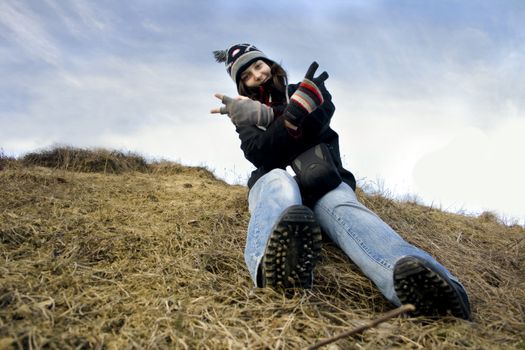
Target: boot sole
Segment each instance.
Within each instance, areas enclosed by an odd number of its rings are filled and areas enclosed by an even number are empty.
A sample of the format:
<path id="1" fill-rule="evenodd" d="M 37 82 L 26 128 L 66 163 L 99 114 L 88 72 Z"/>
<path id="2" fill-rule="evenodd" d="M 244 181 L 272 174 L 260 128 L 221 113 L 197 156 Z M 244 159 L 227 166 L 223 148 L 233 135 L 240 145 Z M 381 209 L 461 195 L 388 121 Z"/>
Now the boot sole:
<path id="1" fill-rule="evenodd" d="M 463 319 L 469 319 L 470 315 L 467 309 L 458 293 L 452 285 L 452 281 L 427 267 L 424 262 L 412 257 L 406 257 L 397 262 L 394 271 L 394 287 L 397 295 L 402 304 L 412 304 L 417 308 L 413 313 L 414 316 L 424 316 L 435 317 L 451 315 Z"/>
<path id="2" fill-rule="evenodd" d="M 284 288 L 310 288 L 312 283 L 312 272 L 315 265 L 318 260 L 321 249 L 321 242 L 322 238 L 320 228 L 316 221 L 312 211 L 307 206 L 297 205 L 289 208 L 283 214 L 271 233 L 263 260 L 263 286 L 277 289 Z"/>

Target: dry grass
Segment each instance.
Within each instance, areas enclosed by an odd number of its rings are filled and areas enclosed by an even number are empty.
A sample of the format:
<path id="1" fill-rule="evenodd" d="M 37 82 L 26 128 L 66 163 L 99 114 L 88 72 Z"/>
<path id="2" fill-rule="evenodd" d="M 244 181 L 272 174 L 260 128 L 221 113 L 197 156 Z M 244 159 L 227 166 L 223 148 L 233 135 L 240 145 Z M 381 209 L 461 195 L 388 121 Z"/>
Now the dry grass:
<path id="1" fill-rule="evenodd" d="M 137 171 L 142 172 L 147 171 L 148 165 L 145 159 L 141 156 L 130 152 L 126 153 L 119 151 L 111 151 L 103 149 L 96 149 L 94 150 L 68 147 L 57 147 L 46 150 L 26 154 L 21 160 L 22 165 L 34 165 L 52 168 L 81 172 L 97 172 L 119 174 L 128 171 Z"/>
<path id="2" fill-rule="evenodd" d="M 0 349 L 132 349 L 292 349 L 305 348 L 321 339 L 335 335 L 375 318 L 391 308 L 375 288 L 341 252 L 328 242 L 324 244 L 321 263 L 317 266 L 315 287 L 288 297 L 271 290 L 253 288 L 242 258 L 248 218 L 245 187 L 227 185 L 202 168 L 190 168 L 166 162 L 150 164 L 121 156 L 108 172 L 111 152 L 98 150 L 66 155 L 70 149 L 61 149 L 53 156 L 33 154 L 16 161 L 12 159 L 1 162 L 0 185 Z M 361 199 L 410 241 L 429 251 L 461 278 L 472 296 L 474 322 L 446 319 L 434 322 L 413 318 L 397 318 L 364 333 L 337 342 L 329 349 L 382 349 L 387 348 L 420 349 L 525 349 L 525 231 L 520 226 L 504 226 L 489 214 L 476 218 L 452 214 L 407 202 L 397 202 L 378 195 L 366 195 L 359 191 Z"/>

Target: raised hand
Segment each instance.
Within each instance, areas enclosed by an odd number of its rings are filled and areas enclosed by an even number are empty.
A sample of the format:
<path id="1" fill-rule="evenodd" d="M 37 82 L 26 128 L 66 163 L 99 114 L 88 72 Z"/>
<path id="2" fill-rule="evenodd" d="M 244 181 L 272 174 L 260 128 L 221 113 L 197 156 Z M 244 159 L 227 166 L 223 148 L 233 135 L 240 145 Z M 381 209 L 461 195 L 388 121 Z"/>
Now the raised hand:
<path id="1" fill-rule="evenodd" d="M 317 62 L 314 61 L 310 66 L 306 74 L 305 75 L 305 79 L 311 80 L 314 84 L 318 85 L 322 83 L 327 80 L 329 76 L 327 72 L 325 71 L 319 75 L 320 76 L 314 78 L 314 75 L 319 66 Z"/>
<path id="2" fill-rule="evenodd" d="M 290 102 L 285 111 L 284 114 L 285 119 L 296 128 L 300 127 L 305 117 L 312 112 L 324 102 L 322 94 L 318 86 L 323 83 L 329 76 L 327 72 L 325 71 L 318 76 L 314 77 L 315 73 L 319 66 L 317 62 L 314 61 L 308 69 L 303 80 L 295 92 L 290 98 Z"/>
<path id="3" fill-rule="evenodd" d="M 224 105 L 218 108 L 213 108 L 210 113 L 228 114 L 231 120 L 236 126 L 251 125 L 266 127 L 273 121 L 273 111 L 270 107 L 243 96 L 238 96 L 236 99 L 222 94 L 215 94 L 215 97 L 221 100 Z"/>

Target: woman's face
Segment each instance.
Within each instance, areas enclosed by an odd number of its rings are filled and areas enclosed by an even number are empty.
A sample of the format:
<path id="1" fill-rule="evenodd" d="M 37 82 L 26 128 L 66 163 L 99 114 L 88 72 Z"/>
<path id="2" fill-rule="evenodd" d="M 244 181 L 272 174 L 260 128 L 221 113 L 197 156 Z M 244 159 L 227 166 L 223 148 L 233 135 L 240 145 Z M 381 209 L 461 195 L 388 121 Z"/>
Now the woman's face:
<path id="1" fill-rule="evenodd" d="M 269 65 L 262 60 L 258 60 L 250 65 L 241 75 L 241 79 L 245 85 L 250 88 L 257 87 L 263 84 L 271 78 L 271 69 Z"/>

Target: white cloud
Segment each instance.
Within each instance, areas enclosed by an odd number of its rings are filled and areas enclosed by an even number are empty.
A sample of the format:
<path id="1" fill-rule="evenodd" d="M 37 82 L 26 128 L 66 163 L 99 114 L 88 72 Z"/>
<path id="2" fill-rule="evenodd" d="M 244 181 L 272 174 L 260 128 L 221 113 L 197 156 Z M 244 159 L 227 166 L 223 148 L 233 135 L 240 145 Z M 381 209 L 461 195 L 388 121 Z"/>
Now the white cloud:
<path id="1" fill-rule="evenodd" d="M 115 133 L 125 133 L 147 125 L 169 121 L 174 124 L 183 123 L 198 123 L 208 112 L 214 102 L 211 98 L 215 84 L 207 84 L 209 77 L 204 69 L 196 69 L 193 65 L 180 62 L 160 63 L 152 62 L 148 63 L 136 62 L 118 57 L 107 56 L 102 58 L 77 60 L 71 68 L 36 74 L 24 74 L 12 80 L 12 84 L 19 87 L 33 97 L 24 104 L 24 110 L 18 112 L 16 118 L 9 118 L 10 122 L 0 133 L 6 139 L 28 135 L 36 136 L 46 134 L 60 142 L 75 142 L 84 139 L 95 143 L 106 129 L 110 129 Z M 5 114 L 2 119 L 7 118 Z"/>
<path id="2" fill-rule="evenodd" d="M 77 1 L 72 2 L 72 6 L 75 12 L 80 18 L 87 27 L 102 31 L 107 28 L 111 26 L 111 17 L 108 12 L 99 7 L 94 6 L 93 2 L 88 2 L 80 0 L 75 0 Z"/>
<path id="3" fill-rule="evenodd" d="M 244 182 L 252 166 L 243 156 L 238 137 L 230 121 L 224 116 L 210 115 L 209 110 L 221 103 L 212 97 L 215 91 L 233 95 L 233 84 L 222 67 L 218 67 L 211 61 L 209 69 L 182 62 L 144 62 L 124 59 L 120 57 L 107 56 L 95 59 L 72 60 L 71 68 L 18 77 L 16 84 L 35 97 L 28 100 L 24 111 L 3 113 L 0 118 L 7 123 L 0 131 L 1 146 L 7 153 L 16 155 L 57 144 L 66 144 L 79 147 L 113 147 L 132 150 L 154 158 L 166 158 L 190 165 L 205 165 L 215 170 L 218 176 L 232 182 Z"/>
<path id="4" fill-rule="evenodd" d="M 349 92 L 344 83 L 334 80 L 330 84 L 336 110 L 332 123 L 333 128 L 340 134 L 341 153 L 346 162 L 358 178 L 364 178 L 369 181 L 381 180 L 394 192 L 402 194 L 413 190 L 411 173 L 416 161 L 425 154 L 445 145 L 450 139 L 452 130 L 462 128 L 466 121 L 465 107 L 461 101 L 452 100 L 438 101 L 432 98 L 390 96 L 388 92 L 367 89 Z"/>
<path id="5" fill-rule="evenodd" d="M 0 28 L 2 28 L 2 35 L 20 47 L 24 48 L 34 59 L 43 60 L 53 65 L 58 65 L 60 61 L 61 52 L 53 38 L 47 32 L 43 26 L 39 17 L 21 2 L 12 2 L 7 0 L 0 2 Z"/>
<path id="6" fill-rule="evenodd" d="M 345 164 L 358 178 L 388 191 L 395 196 L 414 194 L 428 204 L 441 204 L 444 210 L 458 211 L 466 209 L 471 212 L 490 210 L 523 220 L 525 216 L 521 199 L 525 197 L 525 187 L 520 179 L 525 178 L 525 167 L 522 163 L 520 153 L 525 147 L 525 122 L 523 112 L 512 100 L 498 101 L 498 105 L 491 104 L 493 115 L 489 115 L 483 103 L 476 104 L 464 95 L 455 97 L 446 95 L 420 96 L 416 93 L 411 97 L 390 96 L 388 91 L 374 90 L 349 91 L 344 83 L 334 79 L 330 86 L 337 108 L 332 124 L 340 136 L 341 153 Z M 491 120 L 489 128 L 485 123 L 480 123 L 476 116 L 483 113 Z M 477 123 L 486 127 L 478 129 Z"/>
<path id="7" fill-rule="evenodd" d="M 226 116 L 207 114 L 205 119 L 197 123 L 175 125 L 171 124 L 160 124 L 148 126 L 129 134 L 119 135 L 110 132 L 102 136 L 101 143 L 106 147 L 134 151 L 154 159 L 165 159 L 179 162 L 186 165 L 199 166 L 205 166 L 214 172 L 217 176 L 231 183 L 245 184 L 249 174 L 254 168 L 244 157 L 240 147 L 240 141 L 233 126 Z"/>
<path id="8" fill-rule="evenodd" d="M 17 154 L 55 143 L 122 148 L 143 152 L 153 157 L 166 157 L 196 165 L 206 164 L 227 177 L 243 177 L 252 167 L 239 150 L 239 140 L 229 121 L 212 117 L 208 110 L 217 104 L 212 95 L 215 91 L 235 95 L 234 86 L 221 65 L 214 64 L 210 51 L 237 41 L 253 42 L 275 60 L 283 62 L 294 83 L 302 78 L 310 62 L 315 59 L 332 75 L 327 83 L 338 107 L 332 124 L 341 137 L 341 152 L 347 165 L 358 177 L 373 181 L 381 179 L 387 188 L 398 194 L 412 192 L 430 202 L 445 194 L 458 205 L 496 207 L 515 212 L 508 205 L 518 193 L 523 172 L 518 169 L 520 149 L 512 146 L 518 130 L 523 132 L 519 119 L 524 117 L 525 81 L 523 11 L 510 4 L 489 4 L 481 7 L 467 4 L 399 4 L 393 5 L 380 1 L 341 1 L 310 5 L 302 12 L 286 2 L 270 8 L 242 2 L 222 1 L 213 5 L 190 1 L 178 2 L 152 1 L 146 5 L 136 2 L 116 5 L 102 1 L 81 0 L 70 2 L 47 0 L 43 2 L 0 0 L 0 35 L 7 45 L 0 45 L 0 124 L 0 146 L 9 153 Z M 505 198 L 493 195 L 490 189 L 482 196 L 469 186 L 478 188 L 469 172 L 486 173 L 480 165 L 487 160 L 499 169 L 494 187 L 501 193 L 511 193 Z M 464 168 L 463 158 L 472 164 L 455 176 L 446 173 L 442 179 L 443 189 L 432 192 L 436 181 L 435 171 L 446 161 Z M 258 25 L 263 22 L 267 30 L 261 31 Z M 447 193 L 456 183 L 460 188 Z M 486 203 L 479 204 L 480 197 L 485 197 Z M 247 14 L 257 14 L 247 21 Z"/>
<path id="9" fill-rule="evenodd" d="M 441 203 L 446 207 L 467 208 L 473 211 L 491 210 L 521 219 L 525 219 L 525 208 L 522 203 L 525 196 L 525 168 L 521 154 L 521 150 L 525 149 L 525 120 L 521 118 L 505 119 L 505 121 L 489 133 L 471 127 L 461 130 L 451 142 L 444 147 L 426 155 L 419 160 L 414 169 L 414 176 L 417 192 L 425 198 L 432 198 Z"/>

